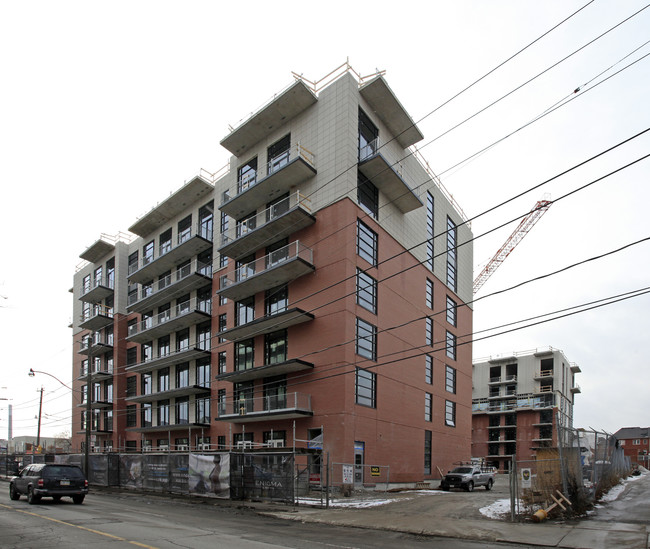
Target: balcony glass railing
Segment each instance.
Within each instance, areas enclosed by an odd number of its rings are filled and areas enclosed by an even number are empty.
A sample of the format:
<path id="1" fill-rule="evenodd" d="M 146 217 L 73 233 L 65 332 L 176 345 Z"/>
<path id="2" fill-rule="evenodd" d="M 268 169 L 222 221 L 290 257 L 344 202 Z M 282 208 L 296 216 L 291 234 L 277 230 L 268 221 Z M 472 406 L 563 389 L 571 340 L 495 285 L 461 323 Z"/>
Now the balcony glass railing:
<path id="1" fill-rule="evenodd" d="M 128 331 L 128 336 L 132 336 L 147 330 L 161 325 L 173 319 L 179 318 L 194 311 L 198 311 L 211 314 L 211 300 L 199 300 L 192 298 L 156 315 L 147 318 L 133 325 L 129 326 Z"/>
<path id="2" fill-rule="evenodd" d="M 220 288 L 223 289 L 233 284 L 242 282 L 249 278 L 262 273 L 292 259 L 301 259 L 305 261 L 309 264 L 313 264 L 313 253 L 311 249 L 305 246 L 298 241 L 295 241 L 252 262 L 242 265 L 236 269 L 220 277 Z"/>
<path id="3" fill-rule="evenodd" d="M 281 411 L 292 410 L 307 412 L 311 412 L 311 395 L 296 392 L 292 393 L 278 393 L 261 397 L 252 398 L 242 397 L 225 401 L 220 401 L 217 407 L 218 417 L 235 415 L 244 416 L 248 414 L 262 414 L 266 413 L 271 414 Z"/>
<path id="4" fill-rule="evenodd" d="M 300 158 L 313 168 L 315 165 L 315 155 L 299 143 L 293 145 L 290 149 L 283 152 L 270 159 L 265 165 L 266 174 L 260 170 L 245 172 L 238 181 L 234 192 L 227 191 L 223 193 L 222 199 L 224 203 L 236 197 L 250 188 L 258 184 L 271 175 L 279 171 L 288 165 L 293 160 Z"/>
<path id="5" fill-rule="evenodd" d="M 311 213 L 311 201 L 297 190 L 288 197 L 274 204 L 260 213 L 241 222 L 221 233 L 221 244 L 222 246 L 230 242 L 247 234 L 255 229 L 259 229 L 272 222 L 294 208 L 299 207 Z"/>
<path id="6" fill-rule="evenodd" d="M 146 251 L 139 264 L 132 263 L 128 267 L 128 275 L 132 274 L 141 268 L 168 254 L 189 240 L 194 236 L 198 236 L 207 240 L 212 241 L 213 237 L 213 231 L 212 220 L 196 223 L 190 228 L 184 230 L 178 234 L 174 244 L 172 246 L 172 241 L 168 241 L 159 246 L 157 255 L 153 248 Z"/>
<path id="7" fill-rule="evenodd" d="M 159 279 L 154 283 L 150 285 L 142 286 L 139 291 L 129 294 L 127 301 L 129 306 L 141 300 L 155 295 L 171 286 L 173 284 L 180 281 L 193 274 L 199 274 L 211 278 L 212 276 L 212 265 L 210 264 L 201 262 L 195 259 L 189 263 L 178 268 L 174 272 Z"/>

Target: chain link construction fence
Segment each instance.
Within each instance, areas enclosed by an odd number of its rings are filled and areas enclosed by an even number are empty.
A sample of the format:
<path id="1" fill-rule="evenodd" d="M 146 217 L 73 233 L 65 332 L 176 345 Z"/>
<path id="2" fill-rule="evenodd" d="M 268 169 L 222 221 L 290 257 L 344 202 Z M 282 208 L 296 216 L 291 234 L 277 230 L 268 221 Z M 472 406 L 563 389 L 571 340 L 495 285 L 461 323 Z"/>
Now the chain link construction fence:
<path id="1" fill-rule="evenodd" d="M 538 520 L 552 515 L 569 516 L 581 515 L 596 501 L 622 478 L 628 475 L 631 470 L 630 463 L 612 435 L 594 430 L 589 431 L 560 427 L 558 431 L 558 447 L 537 448 L 535 460 L 513 461 L 510 477 L 511 509 L 511 519 L 515 520 L 530 517 Z"/>

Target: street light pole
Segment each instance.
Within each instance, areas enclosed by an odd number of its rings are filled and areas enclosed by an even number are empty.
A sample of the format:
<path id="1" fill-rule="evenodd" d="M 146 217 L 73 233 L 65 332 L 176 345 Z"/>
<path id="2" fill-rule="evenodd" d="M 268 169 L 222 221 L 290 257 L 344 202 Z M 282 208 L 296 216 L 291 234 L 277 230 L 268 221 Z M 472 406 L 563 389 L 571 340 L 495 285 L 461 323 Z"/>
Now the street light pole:
<path id="1" fill-rule="evenodd" d="M 40 447 L 40 441 L 41 421 L 42 413 L 43 391 L 43 387 L 41 387 L 40 392 L 39 411 L 38 420 L 37 441 L 36 445 L 37 449 Z"/>

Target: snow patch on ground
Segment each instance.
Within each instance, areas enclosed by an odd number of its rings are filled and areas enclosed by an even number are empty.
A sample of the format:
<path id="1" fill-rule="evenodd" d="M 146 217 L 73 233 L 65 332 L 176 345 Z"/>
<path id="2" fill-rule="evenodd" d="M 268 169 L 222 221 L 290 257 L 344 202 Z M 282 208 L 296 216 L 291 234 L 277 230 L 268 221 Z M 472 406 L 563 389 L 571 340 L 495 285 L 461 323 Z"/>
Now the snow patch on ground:
<path id="1" fill-rule="evenodd" d="M 492 519 L 502 519 L 506 515 L 510 513 L 511 509 L 510 498 L 500 499 L 489 505 L 485 507 L 479 509 L 480 513 L 486 517 Z"/>
<path id="2" fill-rule="evenodd" d="M 360 497 L 340 498 L 330 499 L 329 506 L 332 508 L 368 508 L 390 504 L 396 501 L 402 502 L 414 499 L 413 497 L 404 497 L 400 495 L 393 498 L 388 497 L 384 498 L 365 497 L 361 496 Z M 447 495 L 448 492 L 433 490 L 410 490 L 408 494 L 429 495 Z M 320 506 L 321 502 L 320 498 L 298 498 L 298 503 L 302 505 L 313 505 Z M 326 503 L 323 498 L 323 505 Z"/>

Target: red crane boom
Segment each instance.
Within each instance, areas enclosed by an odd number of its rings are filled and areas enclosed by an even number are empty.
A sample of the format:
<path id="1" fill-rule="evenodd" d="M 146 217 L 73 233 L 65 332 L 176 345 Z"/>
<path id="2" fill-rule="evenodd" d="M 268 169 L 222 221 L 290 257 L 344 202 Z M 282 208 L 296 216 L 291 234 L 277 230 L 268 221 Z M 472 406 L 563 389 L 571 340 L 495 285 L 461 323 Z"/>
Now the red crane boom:
<path id="1" fill-rule="evenodd" d="M 473 292 L 475 294 L 503 262 L 525 236 L 546 212 L 553 203 L 549 200 L 540 200 L 535 205 L 533 209 L 521 221 L 517 227 L 501 247 L 475 279 L 473 285 Z"/>

